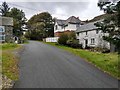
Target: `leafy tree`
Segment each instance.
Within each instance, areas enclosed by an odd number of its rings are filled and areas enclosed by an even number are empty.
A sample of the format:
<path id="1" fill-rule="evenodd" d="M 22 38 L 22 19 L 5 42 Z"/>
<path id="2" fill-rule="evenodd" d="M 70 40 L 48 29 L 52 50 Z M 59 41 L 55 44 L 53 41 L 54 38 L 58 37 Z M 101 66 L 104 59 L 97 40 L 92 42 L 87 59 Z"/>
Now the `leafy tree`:
<path id="1" fill-rule="evenodd" d="M 7 16 L 8 13 L 10 9 L 7 3 L 5 2 L 4 1 L 0 7 L 0 12 L 2 16 Z"/>
<path id="2" fill-rule="evenodd" d="M 42 36 L 41 37 L 43 38 L 50 37 L 54 36 L 54 25 L 52 17 L 48 12 L 42 12 L 42 13 L 35 15 L 31 18 L 30 19 L 28 22 L 28 25 L 29 31 L 36 31 L 36 30 L 41 32 L 39 33 L 43 33 L 41 34 Z"/>
<path id="3" fill-rule="evenodd" d="M 26 24 L 26 20 L 25 13 L 21 10 L 16 8 L 12 8 L 9 12 L 7 16 L 14 18 L 13 19 L 14 26 L 13 27 L 13 33 L 14 35 L 19 37 L 22 36 L 22 30 L 23 32 L 22 26 Z"/>
<path id="4" fill-rule="evenodd" d="M 103 10 L 107 15 L 108 13 L 108 17 L 105 18 L 102 22 L 98 22 L 95 24 L 98 28 L 98 29 L 103 31 L 105 33 L 109 33 L 109 36 L 103 36 L 103 39 L 109 41 L 111 45 L 113 44 L 117 47 L 115 48 L 119 48 L 120 42 L 120 23 L 119 25 L 120 21 L 120 1 L 116 3 L 114 2 L 108 2 L 100 1 L 98 4 L 98 5 L 102 11 Z"/>

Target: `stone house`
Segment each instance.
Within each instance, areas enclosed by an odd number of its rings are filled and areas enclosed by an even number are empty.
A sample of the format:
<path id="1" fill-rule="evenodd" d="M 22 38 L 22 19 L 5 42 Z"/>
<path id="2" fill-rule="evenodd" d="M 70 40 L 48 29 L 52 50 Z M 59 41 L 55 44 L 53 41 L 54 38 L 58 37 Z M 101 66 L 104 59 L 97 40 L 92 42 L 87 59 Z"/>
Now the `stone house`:
<path id="1" fill-rule="evenodd" d="M 13 42 L 13 18 L 7 17 L 0 17 L 0 42 Z"/>
<path id="2" fill-rule="evenodd" d="M 79 44 L 82 44 L 83 48 L 90 47 L 97 47 L 110 49 L 110 43 L 104 40 L 103 41 L 103 36 L 110 35 L 108 33 L 104 33 L 100 30 L 98 30 L 96 26 L 95 27 L 94 23 L 101 21 L 101 20 L 98 21 L 90 22 L 86 24 L 82 25 L 81 24 L 81 28 L 80 26 L 76 31 L 76 35 L 78 40 L 79 40 Z"/>

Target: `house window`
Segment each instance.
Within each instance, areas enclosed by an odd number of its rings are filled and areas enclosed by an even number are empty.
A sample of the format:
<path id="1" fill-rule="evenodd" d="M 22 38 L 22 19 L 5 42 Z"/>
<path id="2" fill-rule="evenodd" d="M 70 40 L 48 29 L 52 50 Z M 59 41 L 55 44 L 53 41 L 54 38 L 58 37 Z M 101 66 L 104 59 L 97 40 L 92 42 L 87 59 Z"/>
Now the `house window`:
<path id="1" fill-rule="evenodd" d="M 99 30 L 96 30 L 96 34 L 100 33 L 99 32 Z"/>
<path id="2" fill-rule="evenodd" d="M 56 31 L 58 28 L 57 24 L 55 27 Z"/>
<path id="3" fill-rule="evenodd" d="M 86 30 L 86 35 L 88 35 L 88 32 Z"/>
<path id="4" fill-rule="evenodd" d="M 0 32 L 5 32 L 4 28 L 2 27 L 0 27 Z"/>
<path id="5" fill-rule="evenodd" d="M 0 41 L 4 41 L 5 39 L 5 35 L 0 35 Z"/>
<path id="6" fill-rule="evenodd" d="M 79 36 L 79 33 L 77 33 L 77 36 Z"/>
<path id="7" fill-rule="evenodd" d="M 95 44 L 95 39 L 93 37 L 91 40 L 91 44 Z"/>
<path id="8" fill-rule="evenodd" d="M 80 25 L 78 24 L 77 23 L 76 28 L 79 28 Z"/>
<path id="9" fill-rule="evenodd" d="M 64 28 L 64 26 L 60 26 L 62 27 L 63 30 Z"/>

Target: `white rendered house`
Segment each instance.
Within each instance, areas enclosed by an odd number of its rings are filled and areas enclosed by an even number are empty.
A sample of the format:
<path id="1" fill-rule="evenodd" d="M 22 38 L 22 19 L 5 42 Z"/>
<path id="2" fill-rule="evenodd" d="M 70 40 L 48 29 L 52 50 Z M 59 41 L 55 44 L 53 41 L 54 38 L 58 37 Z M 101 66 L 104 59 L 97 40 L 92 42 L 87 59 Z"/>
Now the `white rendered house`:
<path id="1" fill-rule="evenodd" d="M 103 41 L 103 36 L 110 35 L 108 33 L 104 33 L 100 30 L 98 30 L 96 26 L 93 24 L 100 21 L 95 21 L 97 22 L 91 22 L 83 25 L 77 29 L 76 34 L 78 41 L 79 39 L 79 44 L 82 44 L 83 48 L 90 47 L 97 47 L 106 48 L 110 49 L 110 43 L 104 40 Z"/>
<path id="2" fill-rule="evenodd" d="M 56 19 L 54 27 L 54 33 L 55 37 L 59 37 L 61 33 L 69 31 L 74 31 L 74 32 L 81 26 L 82 22 L 78 17 L 72 16 L 70 17 L 66 20 L 64 20 Z"/>

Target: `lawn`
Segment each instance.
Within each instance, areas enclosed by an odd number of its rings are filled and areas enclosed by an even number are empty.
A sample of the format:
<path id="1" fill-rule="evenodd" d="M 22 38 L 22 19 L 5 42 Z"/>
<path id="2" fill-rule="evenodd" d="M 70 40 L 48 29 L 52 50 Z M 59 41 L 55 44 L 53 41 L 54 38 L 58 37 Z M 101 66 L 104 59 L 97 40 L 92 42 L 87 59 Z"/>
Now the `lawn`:
<path id="1" fill-rule="evenodd" d="M 91 63 L 97 67 L 105 72 L 106 72 L 114 77 L 118 78 L 119 79 L 120 79 L 120 75 L 119 77 L 120 74 L 120 70 L 119 72 L 120 69 L 118 69 L 118 54 L 116 53 L 109 53 L 105 54 L 97 52 L 93 52 L 86 50 L 80 49 L 76 49 L 69 47 L 65 46 L 57 45 L 54 43 L 46 43 L 57 47 L 68 51 L 83 58 L 87 61 Z"/>
<path id="2" fill-rule="evenodd" d="M 18 65 L 17 67 L 18 63 L 18 57 L 15 56 L 13 52 L 15 50 L 20 48 L 22 46 L 15 44 L 1 44 L 0 46 L 2 46 L 2 50 L 1 48 L 2 54 L 0 56 L 2 57 L 1 61 L 2 59 L 2 74 L 5 75 L 12 80 L 17 80 L 19 75 L 18 70 Z"/>

